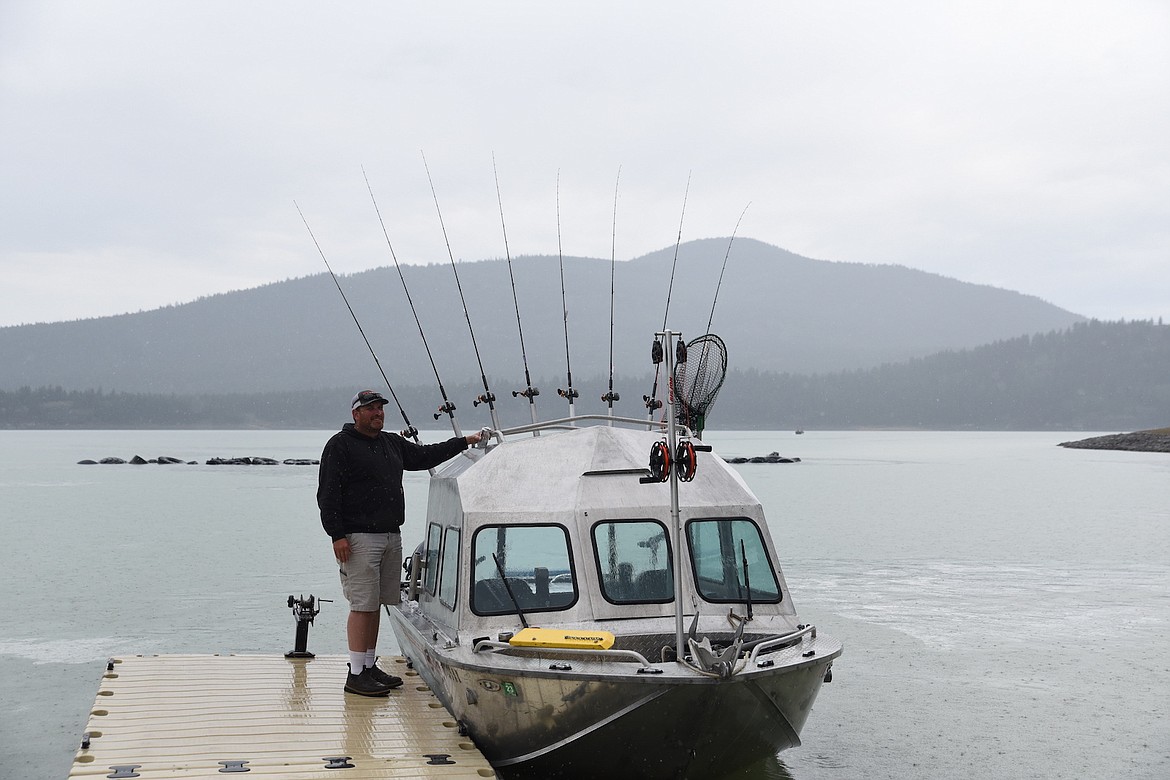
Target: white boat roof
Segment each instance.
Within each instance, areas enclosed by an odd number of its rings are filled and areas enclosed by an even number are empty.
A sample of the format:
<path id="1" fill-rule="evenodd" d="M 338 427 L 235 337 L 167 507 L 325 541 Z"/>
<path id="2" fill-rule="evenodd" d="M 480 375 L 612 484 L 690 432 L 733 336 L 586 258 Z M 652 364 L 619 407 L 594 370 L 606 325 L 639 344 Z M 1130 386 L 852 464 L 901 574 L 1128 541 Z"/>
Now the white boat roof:
<path id="1" fill-rule="evenodd" d="M 657 515 L 670 504 L 668 483 L 639 484 L 639 477 L 647 474 L 651 445 L 664 437 L 659 433 L 598 425 L 567 430 L 543 431 L 540 436 L 514 437 L 490 449 L 484 457 L 457 459 L 436 474 L 439 481 L 455 480 L 460 506 L 469 516 L 506 513 L 512 517 L 527 515 L 545 516 L 584 510 L 644 510 L 647 515 Z M 713 453 L 699 452 L 695 480 L 678 486 L 680 507 L 690 517 L 707 512 L 763 517 L 758 500 L 735 470 Z"/>

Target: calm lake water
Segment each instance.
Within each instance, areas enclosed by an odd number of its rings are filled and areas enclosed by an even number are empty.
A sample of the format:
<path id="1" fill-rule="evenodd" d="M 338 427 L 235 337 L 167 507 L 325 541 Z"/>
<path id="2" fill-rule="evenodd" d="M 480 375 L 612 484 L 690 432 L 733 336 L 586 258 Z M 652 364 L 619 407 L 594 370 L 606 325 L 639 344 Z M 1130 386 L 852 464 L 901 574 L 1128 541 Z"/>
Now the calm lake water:
<path id="1" fill-rule="evenodd" d="M 1170 770 L 1170 455 L 1059 449 L 1055 444 L 1087 433 L 811 432 L 799 437 L 790 432 L 710 432 L 706 438 L 725 457 L 779 452 L 803 462 L 738 467 L 765 506 L 795 604 L 803 616 L 846 646 L 803 731 L 804 745 L 737 777 L 777 780 L 1079 778 L 1166 779 Z M 109 655 L 176 652 L 285 652 L 295 638 L 287 596 L 311 593 L 338 601 L 324 605 L 309 638 L 310 650 L 343 653 L 345 611 L 327 537 L 320 528 L 315 505 L 316 468 L 305 466 L 80 466 L 80 458 L 172 456 L 201 463 L 214 456 L 316 457 L 330 431 L 0 431 L 0 777 L 39 780 L 66 776 Z M 420 539 L 426 502 L 426 473 L 408 478 L 407 547 Z M 394 651 L 388 631 L 381 650 Z"/>

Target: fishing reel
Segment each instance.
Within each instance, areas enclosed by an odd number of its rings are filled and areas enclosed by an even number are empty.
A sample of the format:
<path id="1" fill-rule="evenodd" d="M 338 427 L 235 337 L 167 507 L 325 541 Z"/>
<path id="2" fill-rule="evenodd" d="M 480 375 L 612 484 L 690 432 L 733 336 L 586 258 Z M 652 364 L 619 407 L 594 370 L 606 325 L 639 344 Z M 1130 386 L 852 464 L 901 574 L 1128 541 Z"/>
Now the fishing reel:
<path id="1" fill-rule="evenodd" d="M 568 390 L 558 389 L 557 392 L 560 397 L 570 400 L 579 398 L 579 392 L 575 389 L 570 387 Z"/>
<path id="2" fill-rule="evenodd" d="M 651 353 L 651 358 L 652 364 L 657 365 L 663 362 L 664 356 L 664 348 L 661 340 L 655 339 L 652 344 Z M 685 342 L 680 338 L 675 344 L 676 350 L 675 363 L 687 363 L 687 347 Z"/>
<path id="3" fill-rule="evenodd" d="M 496 399 L 495 395 L 489 391 L 478 396 L 473 402 L 473 407 L 476 407 L 482 403 L 491 405 Z"/>
<path id="4" fill-rule="evenodd" d="M 439 406 L 436 413 L 433 416 L 435 420 L 439 419 L 445 414 L 453 417 L 453 413 L 456 409 L 455 405 L 447 399 L 444 404 Z"/>
<path id="5" fill-rule="evenodd" d="M 611 404 L 620 400 L 620 394 L 615 392 L 612 390 L 601 396 L 601 401 Z"/>
<path id="6" fill-rule="evenodd" d="M 529 386 L 526 390 L 520 391 L 512 391 L 513 397 L 525 397 L 531 401 L 540 394 L 539 388 Z"/>
<path id="7" fill-rule="evenodd" d="M 661 440 L 654 443 L 651 447 L 649 459 L 648 476 L 640 478 L 640 483 L 645 484 L 666 482 L 669 478 L 671 466 L 671 454 L 669 446 L 665 440 Z"/>
<path id="8" fill-rule="evenodd" d="M 693 480 L 697 472 L 697 451 L 711 451 L 712 447 L 708 445 L 696 445 L 688 439 L 678 441 L 672 454 L 666 440 L 659 440 L 652 445 L 649 459 L 648 476 L 640 478 L 640 483 L 645 484 L 669 481 L 672 467 L 679 481 L 688 482 Z"/>
<path id="9" fill-rule="evenodd" d="M 675 468 L 679 481 L 689 482 L 694 479 L 697 468 L 696 448 L 690 440 L 681 440 L 677 443 L 675 455 Z"/>
<path id="10" fill-rule="evenodd" d="M 663 402 L 660 400 L 644 394 L 643 400 L 647 409 L 651 412 L 653 412 L 663 407 Z"/>

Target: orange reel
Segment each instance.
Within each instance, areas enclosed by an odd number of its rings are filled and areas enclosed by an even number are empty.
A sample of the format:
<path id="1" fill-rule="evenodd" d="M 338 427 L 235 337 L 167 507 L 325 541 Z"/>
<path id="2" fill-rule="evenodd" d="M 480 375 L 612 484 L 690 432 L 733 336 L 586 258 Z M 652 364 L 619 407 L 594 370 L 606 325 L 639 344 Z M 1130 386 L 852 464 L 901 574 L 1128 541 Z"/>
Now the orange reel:
<path id="1" fill-rule="evenodd" d="M 679 481 L 688 482 L 694 479 L 697 468 L 697 462 L 696 449 L 690 440 L 678 441 L 675 456 L 675 468 Z"/>
<path id="2" fill-rule="evenodd" d="M 649 471 L 653 481 L 664 482 L 668 480 L 671 468 L 671 454 L 667 443 L 663 440 L 654 443 L 651 448 L 649 462 Z"/>

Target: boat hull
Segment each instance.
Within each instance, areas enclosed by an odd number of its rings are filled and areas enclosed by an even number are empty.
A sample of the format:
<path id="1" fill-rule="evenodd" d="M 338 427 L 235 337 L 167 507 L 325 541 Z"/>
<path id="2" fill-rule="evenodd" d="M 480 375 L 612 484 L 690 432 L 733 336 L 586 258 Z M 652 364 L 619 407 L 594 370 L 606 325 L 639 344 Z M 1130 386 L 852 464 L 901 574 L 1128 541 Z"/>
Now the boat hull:
<path id="1" fill-rule="evenodd" d="M 799 646 L 783 653 L 782 662 L 724 679 L 680 671 L 677 664 L 654 665 L 660 673 L 638 673 L 638 663 L 557 659 L 554 653 L 541 659 L 511 657 L 437 645 L 400 613 L 394 610 L 394 624 L 403 652 L 504 778 L 582 778 L 587 777 L 716 778 L 800 743 L 799 735 L 839 645 L 829 642 L 806 658 Z"/>
<path id="2" fill-rule="evenodd" d="M 754 683 L 725 682 L 712 685 L 682 685 L 663 688 L 596 725 L 547 744 L 543 749 L 505 759 L 484 749 L 489 760 L 506 778 L 574 778 L 599 777 L 682 778 L 719 778 L 770 755 L 800 744 L 799 734 L 775 703 L 773 697 L 806 697 L 810 704 L 820 686 L 820 669 L 786 675 L 784 692 L 768 691 Z M 613 706 L 630 695 L 601 686 L 595 697 Z M 505 740 L 500 743 L 516 751 L 525 749 L 517 740 Z M 477 745 L 491 740 L 476 739 Z"/>

